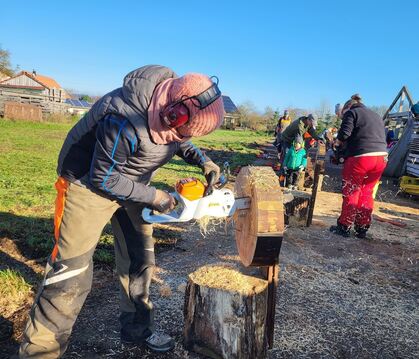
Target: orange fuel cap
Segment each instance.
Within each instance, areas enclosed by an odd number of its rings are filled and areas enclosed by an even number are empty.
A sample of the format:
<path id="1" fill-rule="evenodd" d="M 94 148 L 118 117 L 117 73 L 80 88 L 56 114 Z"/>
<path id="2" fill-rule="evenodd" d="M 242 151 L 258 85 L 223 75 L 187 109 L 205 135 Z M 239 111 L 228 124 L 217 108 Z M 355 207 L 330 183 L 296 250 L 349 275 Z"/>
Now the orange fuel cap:
<path id="1" fill-rule="evenodd" d="M 205 191 L 205 185 L 199 180 L 195 178 L 187 178 L 181 180 L 177 182 L 176 187 L 176 191 L 183 197 L 187 199 L 192 201 L 197 199 L 202 198 Z"/>

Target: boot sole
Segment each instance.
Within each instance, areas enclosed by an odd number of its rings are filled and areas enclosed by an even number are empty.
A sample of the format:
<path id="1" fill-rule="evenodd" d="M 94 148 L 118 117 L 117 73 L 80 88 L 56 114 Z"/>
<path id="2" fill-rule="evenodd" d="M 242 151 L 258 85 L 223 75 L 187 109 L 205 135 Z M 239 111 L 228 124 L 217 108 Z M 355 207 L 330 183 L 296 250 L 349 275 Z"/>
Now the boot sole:
<path id="1" fill-rule="evenodd" d="M 171 351 L 175 346 L 175 344 L 173 343 L 168 345 L 164 347 L 156 347 L 146 342 L 145 341 L 145 345 L 151 350 L 155 352 L 163 353 L 166 352 Z"/>

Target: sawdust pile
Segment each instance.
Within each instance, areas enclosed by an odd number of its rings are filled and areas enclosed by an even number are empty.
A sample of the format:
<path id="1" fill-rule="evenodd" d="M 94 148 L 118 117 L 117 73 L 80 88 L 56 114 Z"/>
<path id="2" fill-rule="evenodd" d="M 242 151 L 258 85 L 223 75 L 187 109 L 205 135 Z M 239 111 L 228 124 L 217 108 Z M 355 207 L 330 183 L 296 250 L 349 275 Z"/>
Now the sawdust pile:
<path id="1" fill-rule="evenodd" d="M 273 189 L 279 187 L 278 178 L 273 171 L 271 167 L 258 167 L 248 166 L 249 170 L 249 175 L 247 176 L 249 181 L 250 186 L 256 186 L 260 189 Z"/>
<path id="2" fill-rule="evenodd" d="M 252 295 L 267 290 L 267 282 L 268 281 L 251 276 L 245 275 L 234 268 L 226 266 L 214 265 L 216 266 L 204 266 L 189 275 L 189 280 L 198 285 L 205 287 L 228 291 L 237 292 L 243 295 Z"/>

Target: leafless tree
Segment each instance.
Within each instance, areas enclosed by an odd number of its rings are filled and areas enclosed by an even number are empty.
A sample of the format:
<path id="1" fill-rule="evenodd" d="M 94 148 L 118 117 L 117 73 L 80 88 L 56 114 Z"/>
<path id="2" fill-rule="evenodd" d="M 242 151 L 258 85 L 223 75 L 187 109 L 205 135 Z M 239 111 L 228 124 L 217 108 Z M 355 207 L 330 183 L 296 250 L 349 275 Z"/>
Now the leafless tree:
<path id="1" fill-rule="evenodd" d="M 12 76 L 14 75 L 14 71 L 12 69 L 10 59 L 10 52 L 7 50 L 1 48 L 1 45 L 0 48 L 0 74 L 3 74 L 7 76 Z"/>

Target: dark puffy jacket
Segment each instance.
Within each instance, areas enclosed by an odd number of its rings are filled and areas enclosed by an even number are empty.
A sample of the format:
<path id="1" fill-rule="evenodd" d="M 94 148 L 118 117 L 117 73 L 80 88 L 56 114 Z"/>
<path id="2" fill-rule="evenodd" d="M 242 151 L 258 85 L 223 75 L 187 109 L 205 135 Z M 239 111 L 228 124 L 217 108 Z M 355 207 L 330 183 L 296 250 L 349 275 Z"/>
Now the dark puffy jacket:
<path id="1" fill-rule="evenodd" d="M 337 138 L 341 141 L 344 141 L 346 147 L 345 156 L 350 157 L 375 152 L 386 152 L 386 140 L 384 124 L 380 116 L 362 104 L 357 104 L 344 114 Z"/>
<path id="2" fill-rule="evenodd" d="M 201 166 L 210 159 L 190 142 L 183 143 L 175 142 L 164 145 L 158 145 L 152 142 L 148 127 L 147 112 L 154 89 L 160 82 L 176 76 L 174 72 L 166 67 L 153 65 L 140 68 L 128 74 L 124 79 L 123 87 L 116 89 L 104 96 L 93 105 L 91 109 L 69 132 L 59 155 L 57 172 L 61 176 L 72 182 L 101 191 L 114 198 L 138 202 L 151 203 L 155 196 L 155 188 L 148 186 L 154 172 L 177 155 L 189 163 Z"/>

